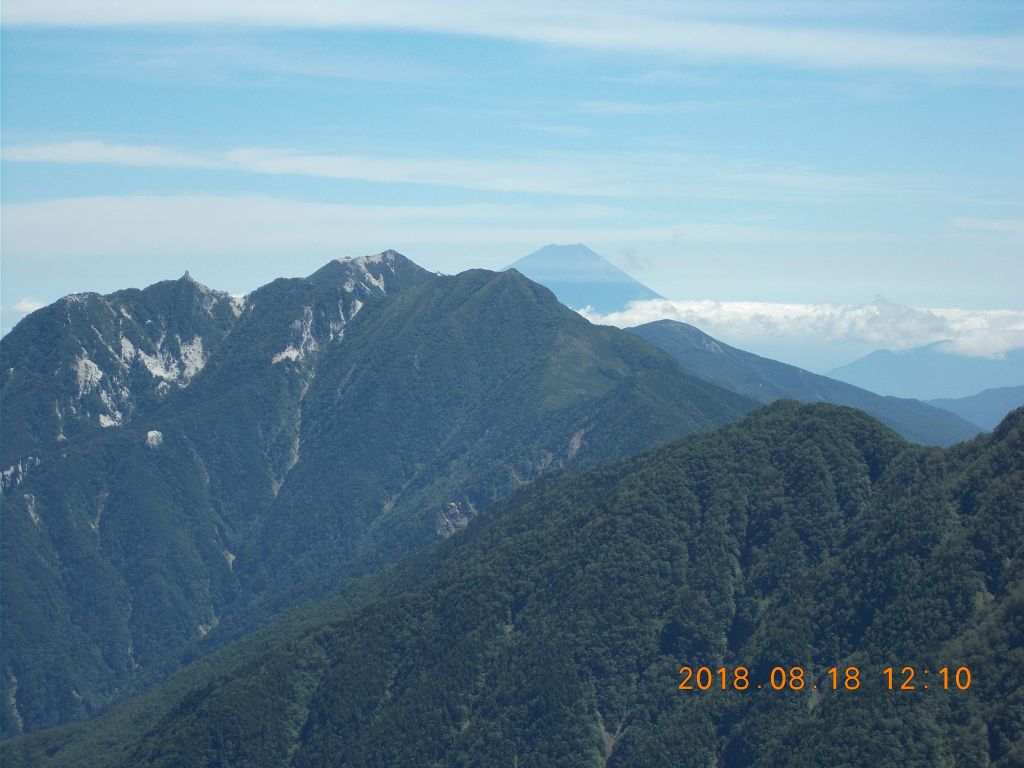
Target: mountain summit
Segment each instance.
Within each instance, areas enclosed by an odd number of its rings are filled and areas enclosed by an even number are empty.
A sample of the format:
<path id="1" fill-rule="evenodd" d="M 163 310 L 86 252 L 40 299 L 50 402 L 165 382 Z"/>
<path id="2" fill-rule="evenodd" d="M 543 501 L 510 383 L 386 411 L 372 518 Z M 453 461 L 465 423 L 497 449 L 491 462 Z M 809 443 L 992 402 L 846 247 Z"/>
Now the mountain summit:
<path id="1" fill-rule="evenodd" d="M 294 606 L 454 533 L 491 502 L 556 469 L 592 466 L 737 420 L 757 404 L 686 373 L 671 356 L 620 330 L 591 324 L 515 270 L 442 276 L 424 270 L 394 251 L 331 262 L 306 278 L 280 278 L 239 299 L 183 279 L 110 294 L 77 294 L 32 313 L 0 341 L 0 405 L 3 409 L 0 481 L 0 730 L 6 735 L 91 716 L 137 687 Z"/>
<path id="2" fill-rule="evenodd" d="M 580 309 L 587 306 L 603 314 L 622 310 L 631 301 L 664 298 L 612 264 L 600 255 L 584 245 L 556 245 L 552 244 L 518 260 L 509 267 L 517 270 L 530 279 L 550 289 L 562 303 L 574 309 Z"/>

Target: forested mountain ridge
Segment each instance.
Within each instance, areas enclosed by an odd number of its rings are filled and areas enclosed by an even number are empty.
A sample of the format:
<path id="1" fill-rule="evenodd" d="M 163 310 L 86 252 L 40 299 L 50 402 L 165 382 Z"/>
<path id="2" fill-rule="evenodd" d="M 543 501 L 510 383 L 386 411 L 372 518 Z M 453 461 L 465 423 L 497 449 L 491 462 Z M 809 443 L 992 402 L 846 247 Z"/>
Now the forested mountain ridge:
<path id="1" fill-rule="evenodd" d="M 44 452 L 61 449 L 79 434 L 123 424 L 139 411 L 151 410 L 173 390 L 186 387 L 232 328 L 244 304 L 227 294 L 210 290 L 186 276 L 176 281 L 165 281 L 141 290 L 126 290 L 107 296 L 88 293 L 74 294 L 31 314 L 14 328 L 0 346 L 0 391 L 5 422 L 0 447 L 4 489 L 13 486 Z"/>
<path id="2" fill-rule="evenodd" d="M 686 433 L 705 431 L 745 413 L 753 404 L 689 376 L 669 357 L 615 329 L 595 327 L 558 303 L 550 292 L 514 271 L 499 273 L 475 269 L 453 277 L 441 277 L 369 310 L 361 332 L 325 361 L 305 397 L 301 455 L 243 560 L 271 596 L 280 593 L 293 600 L 295 583 L 282 590 L 281 569 L 305 569 L 325 590 L 344 576 L 357 575 L 461 527 L 484 505 L 543 473 L 565 465 L 586 466 L 627 455 Z"/>
<path id="3" fill-rule="evenodd" d="M 139 414 L 180 407 L 176 396 L 196 380 L 205 382 L 209 374 L 199 377 L 209 362 L 237 364 L 267 351 L 273 359 L 294 361 L 343 333 L 345 325 L 365 303 L 434 276 L 393 251 L 374 256 L 333 261 L 306 279 L 278 280 L 242 298 L 212 290 L 185 274 L 181 279 L 159 282 L 146 288 L 122 290 L 106 296 L 93 293 L 72 294 L 27 316 L 0 342 L 0 401 L 5 418 L 0 444 L 4 489 L 9 489 L 47 453 L 63 452 L 73 438 L 128 424 Z M 224 351 L 220 347 L 230 335 L 235 337 Z"/>
<path id="4" fill-rule="evenodd" d="M 894 429 L 907 439 L 921 444 L 947 446 L 973 437 L 984 427 L 965 420 L 961 412 L 953 412 L 917 400 L 882 396 L 856 386 L 741 350 L 719 341 L 688 324 L 669 320 L 661 320 L 626 329 L 676 357 L 688 371 L 714 384 L 764 403 L 790 398 L 805 402 L 825 402 L 859 408 Z M 1008 407 L 999 418 L 1009 412 Z"/>
<path id="5" fill-rule="evenodd" d="M 565 466 L 589 466 L 742 417 L 755 403 L 688 375 L 668 355 L 621 331 L 591 325 L 519 273 L 475 270 L 452 277 L 431 274 L 393 251 L 331 263 L 308 278 L 276 280 L 226 308 L 224 331 L 185 386 L 171 386 L 161 400 L 123 411 L 119 424 L 102 427 L 93 405 L 78 408 L 89 428 L 61 442 L 44 421 L 37 426 L 41 461 L 9 488 L 3 499 L 2 584 L 2 730 L 5 735 L 89 716 L 133 690 L 305 599 L 325 595 L 355 577 L 461 528 L 484 505 L 543 473 Z M 0 343 L 14 371 L 7 408 L 33 402 L 31 388 L 17 389 L 39 347 L 66 347 L 57 372 L 86 356 L 109 383 L 138 359 L 105 358 L 79 342 L 98 328 L 115 353 L 124 344 L 86 313 L 48 342 L 35 314 Z M 116 295 L 89 299 L 97 314 L 125 320 Z M 187 280 L 169 287 L 196 296 L 208 295 Z M 62 383 L 76 397 L 77 379 Z M 143 385 L 160 386 L 147 372 Z"/>
<path id="6" fill-rule="evenodd" d="M 119 711 L 87 727 L 38 734 L 7 744 L 9 765 L 367 765 L 723 766 L 900 765 L 1016 766 L 1024 757 L 1024 559 L 1024 409 L 1012 413 L 993 433 L 944 451 L 910 445 L 862 413 L 839 407 L 778 402 L 729 427 L 579 475 L 548 476 L 500 503 L 460 534 L 369 580 L 389 582 L 378 597 L 325 617 L 321 628 L 299 632 L 272 649 L 211 668 L 185 692 L 171 688 L 130 730 Z M 749 668 L 749 689 L 678 690 L 680 666 Z M 770 670 L 804 668 L 806 684 L 798 690 L 769 690 Z M 887 690 L 882 670 L 916 667 L 916 690 Z M 935 674 L 942 667 L 971 669 L 970 688 L 943 690 Z M 858 690 L 845 689 L 842 675 L 857 667 Z M 832 690 L 827 669 L 840 669 L 840 690 Z M 933 671 L 931 689 L 923 689 L 925 668 Z"/>
<path id="7" fill-rule="evenodd" d="M 2 583 L 3 734 L 82 716 L 118 695 L 128 680 L 176 652 L 186 638 L 205 635 L 219 623 L 219 608 L 243 594 L 233 568 L 239 541 L 274 496 L 291 463 L 295 421 L 305 389 L 321 354 L 340 342 L 361 309 L 393 292 L 434 276 L 395 252 L 333 262 L 306 279 L 278 279 L 238 301 L 184 278 L 103 297 L 89 293 L 62 300 L 27 317 L 0 342 L 7 373 L 3 388 L 6 446 L 17 455 L 36 452 L 30 473 L 14 476 L 3 497 Z M 159 369 L 142 351 L 141 331 L 163 339 L 193 338 L 188 377 L 168 383 L 162 373 L 182 371 L 168 352 Z M 54 396 L 78 416 L 79 430 L 28 418 L 26 430 L 6 429 L 9 414 L 34 413 Z M 124 407 L 116 424 L 104 420 L 111 399 L 94 396 L 102 386 L 121 393 L 137 407 Z M 75 374 L 84 367 L 96 389 L 83 389 Z M 216 320 L 217 337 L 199 333 Z"/>

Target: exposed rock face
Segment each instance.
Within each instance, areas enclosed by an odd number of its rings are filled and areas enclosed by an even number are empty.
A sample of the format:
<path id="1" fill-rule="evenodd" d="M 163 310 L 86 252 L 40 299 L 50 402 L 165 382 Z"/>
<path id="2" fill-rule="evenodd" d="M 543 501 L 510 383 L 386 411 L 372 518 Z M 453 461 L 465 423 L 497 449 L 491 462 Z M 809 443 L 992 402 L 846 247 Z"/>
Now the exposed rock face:
<path id="1" fill-rule="evenodd" d="M 4 593 L 2 678 L 17 675 L 19 721 L 7 710 L 2 729 L 32 728 L 87 716 L 112 702 L 143 674 L 150 680 L 282 611 L 462 529 L 487 503 L 555 468 L 595 464 L 740 417 L 754 403 L 691 378 L 670 357 L 620 330 L 593 326 L 517 272 L 473 270 L 451 278 L 427 272 L 393 251 L 374 256 L 333 261 L 307 278 L 274 280 L 240 300 L 185 278 L 108 296 L 77 294 L 30 315 L 0 342 L 3 406 L 4 496 L 0 561 Z"/>

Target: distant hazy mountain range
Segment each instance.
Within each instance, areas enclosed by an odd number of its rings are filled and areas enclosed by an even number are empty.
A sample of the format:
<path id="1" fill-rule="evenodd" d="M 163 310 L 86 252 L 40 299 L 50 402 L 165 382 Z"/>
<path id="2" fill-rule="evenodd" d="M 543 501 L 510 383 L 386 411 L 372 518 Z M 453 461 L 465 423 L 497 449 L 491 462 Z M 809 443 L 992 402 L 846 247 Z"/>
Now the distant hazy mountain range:
<path id="1" fill-rule="evenodd" d="M 1020 385 L 1024 384 L 1024 349 L 1013 350 L 998 358 L 971 357 L 945 352 L 946 342 L 937 342 L 932 344 L 903 351 L 879 350 L 853 362 L 830 371 L 829 376 L 845 381 L 881 394 L 930 400 L 942 398 L 962 398 L 977 394 L 987 389 Z"/>
<path id="2" fill-rule="evenodd" d="M 830 371 L 828 377 L 881 395 L 909 399 L 927 400 L 971 397 L 986 389 L 1024 385 L 1024 349 L 1014 350 L 999 358 L 981 358 L 949 353 L 945 341 L 905 351 L 878 350 L 858 360 Z M 664 298 L 584 245 L 549 245 L 515 262 L 512 266 L 529 278 L 551 289 L 563 304 L 578 310 L 588 306 L 602 314 L 620 311 L 631 301 Z M 988 429 L 999 421 L 993 418 L 1000 405 L 984 420 Z"/>
<path id="3" fill-rule="evenodd" d="M 516 261 L 510 266 L 527 277 L 549 288 L 562 303 L 573 309 L 581 309 L 588 306 L 600 313 L 605 314 L 621 310 L 631 301 L 663 298 L 584 245 L 548 245 L 535 252 Z"/>
<path id="4" fill-rule="evenodd" d="M 2 481 L 2 725 L 4 735 L 90 715 L 132 689 L 306 598 L 327 594 L 344 582 L 458 530 L 487 504 L 542 474 L 564 467 L 593 465 L 738 419 L 758 404 L 687 373 L 672 356 L 619 329 L 592 325 L 516 270 L 436 276 L 390 250 L 379 255 L 331 262 L 308 278 L 278 279 L 240 299 L 206 288 L 188 277 L 136 290 L 69 296 L 24 318 L 0 343 Z"/>
<path id="5" fill-rule="evenodd" d="M 948 445 L 970 438 L 980 431 L 979 427 L 950 412 L 916 400 L 881 396 L 867 390 L 786 364 L 737 349 L 715 339 L 689 324 L 664 320 L 626 329 L 674 356 L 687 371 L 721 387 L 764 403 L 787 398 L 807 402 L 827 402 L 862 409 L 909 439 L 926 444 Z"/>
<path id="6" fill-rule="evenodd" d="M 929 401 L 929 404 L 947 410 L 984 429 L 991 430 L 1011 411 L 1024 405 L 1024 385 L 1013 387 L 1005 387 L 990 389 L 969 397 L 953 399 L 938 399 Z"/>

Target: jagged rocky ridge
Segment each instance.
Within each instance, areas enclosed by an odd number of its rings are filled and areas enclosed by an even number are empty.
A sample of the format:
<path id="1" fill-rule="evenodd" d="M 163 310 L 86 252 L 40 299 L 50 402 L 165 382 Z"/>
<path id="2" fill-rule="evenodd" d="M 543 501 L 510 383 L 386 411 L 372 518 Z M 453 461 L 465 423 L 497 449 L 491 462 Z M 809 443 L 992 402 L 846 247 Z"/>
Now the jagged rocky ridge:
<path id="1" fill-rule="evenodd" d="M 187 277 L 134 291 L 64 300 L 28 316 L 2 340 L 5 480 L 2 553 L 2 728 L 4 735 L 86 717 L 279 612 L 459 529 L 486 504 L 545 472 L 612 459 L 739 418 L 754 402 L 690 377 L 669 356 L 618 330 L 592 326 L 520 274 L 474 270 L 452 278 L 429 273 L 393 251 L 332 262 L 306 279 L 278 279 L 240 300 L 206 289 Z"/>

